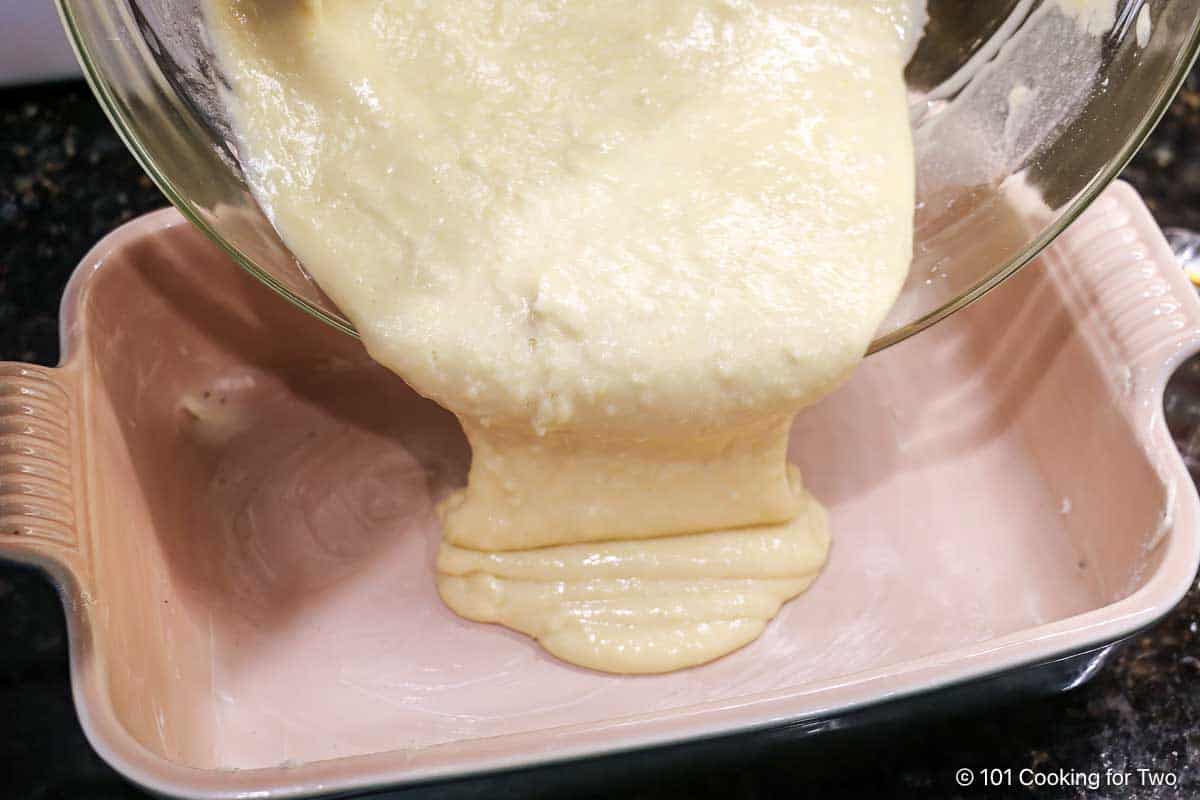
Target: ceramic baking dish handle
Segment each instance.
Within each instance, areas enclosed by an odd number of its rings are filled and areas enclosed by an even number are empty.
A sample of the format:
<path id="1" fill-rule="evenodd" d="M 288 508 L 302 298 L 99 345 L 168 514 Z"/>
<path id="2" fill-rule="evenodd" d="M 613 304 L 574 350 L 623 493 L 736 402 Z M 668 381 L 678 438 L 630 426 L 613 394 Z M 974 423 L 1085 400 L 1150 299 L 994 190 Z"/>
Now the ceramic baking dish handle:
<path id="1" fill-rule="evenodd" d="M 77 575 L 80 552 L 75 510 L 76 496 L 77 439 L 71 385 L 60 370 L 20 363 L 0 362 L 0 555 L 50 568 L 62 567 Z"/>
<path id="2" fill-rule="evenodd" d="M 1121 182 L 1110 187 L 1065 234 L 1061 243 L 1054 246 L 1065 250 L 1060 272 L 1082 290 L 1076 324 L 1098 331 L 1091 339 L 1096 346 L 1109 351 L 1103 357 L 1105 363 L 1125 366 L 1110 375 L 1135 419 L 1149 415 L 1151 424 L 1161 419 L 1162 391 L 1167 379 L 1181 362 L 1200 349 L 1200 301 L 1193 286 L 1151 214 L 1131 187 Z"/>

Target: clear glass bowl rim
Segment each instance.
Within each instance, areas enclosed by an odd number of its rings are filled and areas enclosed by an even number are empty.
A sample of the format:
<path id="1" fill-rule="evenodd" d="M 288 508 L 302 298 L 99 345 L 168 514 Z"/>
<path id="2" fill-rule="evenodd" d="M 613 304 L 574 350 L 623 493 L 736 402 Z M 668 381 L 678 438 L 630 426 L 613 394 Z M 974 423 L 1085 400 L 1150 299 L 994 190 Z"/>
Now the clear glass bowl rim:
<path id="1" fill-rule="evenodd" d="M 1159 85 L 1157 93 L 1133 133 L 1118 152 L 1066 205 L 1051 223 L 1019 253 L 965 291 L 909 323 L 879 336 L 871 342 L 867 355 L 878 352 L 902 341 L 975 302 L 1033 260 L 1078 217 L 1123 170 L 1136 154 L 1164 115 L 1185 81 L 1200 52 L 1200 25 L 1196 25 L 1178 54 L 1170 77 Z M 131 127 L 120 107 L 114 100 L 107 82 L 91 57 L 69 5 L 63 0 L 54 0 L 60 17 L 87 81 L 117 133 L 143 169 L 171 203 L 194 225 L 231 257 L 233 261 L 294 306 L 349 335 L 358 338 L 358 333 L 347 321 L 331 314 L 290 291 L 209 225 L 185 193 L 179 190 L 131 132 Z"/>

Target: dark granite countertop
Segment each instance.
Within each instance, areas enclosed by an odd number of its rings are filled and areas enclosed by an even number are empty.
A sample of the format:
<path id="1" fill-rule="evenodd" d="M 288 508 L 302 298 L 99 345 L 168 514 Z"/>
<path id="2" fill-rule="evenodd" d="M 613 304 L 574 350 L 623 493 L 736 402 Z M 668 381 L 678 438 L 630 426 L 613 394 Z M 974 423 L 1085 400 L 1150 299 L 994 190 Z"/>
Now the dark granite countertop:
<path id="1" fill-rule="evenodd" d="M 1131 641 L 1089 684 L 1063 695 L 935 720 L 812 740 L 799 740 L 745 757 L 672 761 L 666 770 L 634 759 L 606 771 L 594 790 L 563 782 L 563 772 L 536 772 L 520 778 L 414 790 L 402 796 L 520 797 L 565 794 L 640 798 L 820 796 L 961 797 L 954 783 L 955 768 L 997 767 L 1081 770 L 1142 768 L 1174 773 L 1179 784 L 1173 788 L 1007 790 L 993 796 L 1063 798 L 1088 797 L 1190 797 L 1200 795 L 1200 595 L 1196 588 L 1166 620 Z M 118 224 L 166 203 L 123 148 L 84 85 L 75 83 L 0 92 L 0 359 L 52 364 L 58 359 L 57 306 L 67 276 L 88 248 Z M 69 690 L 64 617 L 57 598 L 46 579 L 30 571 L 0 563 L 0 795 L 24 798 L 133 798 L 145 796 L 110 770 L 87 745 L 74 713 Z M 1200 73 L 1194 73 L 1165 120 L 1124 176 L 1141 190 L 1162 225 L 1200 227 Z M 1194 410 L 1182 403 L 1172 411 L 1181 441 L 1191 437 L 1193 418 L 1200 418 L 1200 401 Z M 1200 365 L 1191 365 L 1177 383 L 1200 385 Z"/>

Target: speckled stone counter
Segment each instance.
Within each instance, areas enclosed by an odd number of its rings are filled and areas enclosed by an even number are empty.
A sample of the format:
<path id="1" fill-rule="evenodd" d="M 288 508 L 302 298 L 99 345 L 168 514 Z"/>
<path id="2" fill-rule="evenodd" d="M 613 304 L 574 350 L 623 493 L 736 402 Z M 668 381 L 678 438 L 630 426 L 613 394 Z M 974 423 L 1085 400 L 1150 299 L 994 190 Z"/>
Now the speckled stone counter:
<path id="1" fill-rule="evenodd" d="M 881 728 L 780 743 L 747 754 L 734 747 L 690 759 L 635 756 L 598 768 L 580 765 L 384 795 L 390 797 L 622 797 L 629 798 L 915 797 L 1166 798 L 1200 796 L 1200 591 L 1194 590 L 1164 622 L 1132 640 L 1089 684 L 1062 696 Z M 57 304 L 68 274 L 88 248 L 116 225 L 166 202 L 130 158 L 82 83 L 0 92 L 0 358 L 54 364 L 58 359 Z M 106 767 L 87 745 L 71 707 L 63 615 L 54 592 L 41 576 L 0 563 L 0 796 L 29 798 L 136 798 L 145 796 Z M 1200 227 L 1200 73 L 1194 73 L 1164 122 L 1124 175 L 1141 190 L 1162 225 Z M 957 788 L 954 771 L 963 768 L 1035 768 L 1039 773 L 1145 769 L 1173 775 L 1177 786 L 1106 788 L 1092 791 L 1080 786 L 995 790 Z M 1200 363 L 1178 373 L 1168 413 L 1180 442 L 1200 441 Z"/>

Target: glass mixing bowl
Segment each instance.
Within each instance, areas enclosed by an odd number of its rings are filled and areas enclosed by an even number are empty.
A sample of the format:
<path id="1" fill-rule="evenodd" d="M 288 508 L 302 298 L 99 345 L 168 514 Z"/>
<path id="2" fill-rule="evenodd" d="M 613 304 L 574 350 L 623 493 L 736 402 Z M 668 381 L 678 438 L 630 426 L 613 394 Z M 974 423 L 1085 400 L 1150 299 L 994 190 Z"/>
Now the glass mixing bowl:
<path id="1" fill-rule="evenodd" d="M 1069 0 L 929 0 L 926 31 L 906 71 L 917 156 L 917 208 L 913 268 L 896 306 L 878 332 L 872 352 L 902 340 L 977 299 L 1034 257 L 1120 172 L 1162 114 L 1185 77 L 1200 47 L 1200 5 L 1193 0 Z M 255 201 L 243 175 L 222 93 L 226 89 L 204 27 L 200 0 L 57 0 L 62 18 L 93 89 L 129 148 L 173 204 L 262 282 L 308 312 L 353 336 L 355 329 L 304 272 Z"/>

